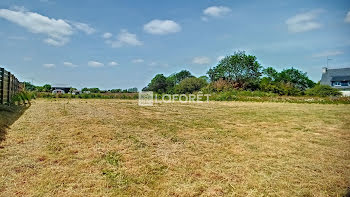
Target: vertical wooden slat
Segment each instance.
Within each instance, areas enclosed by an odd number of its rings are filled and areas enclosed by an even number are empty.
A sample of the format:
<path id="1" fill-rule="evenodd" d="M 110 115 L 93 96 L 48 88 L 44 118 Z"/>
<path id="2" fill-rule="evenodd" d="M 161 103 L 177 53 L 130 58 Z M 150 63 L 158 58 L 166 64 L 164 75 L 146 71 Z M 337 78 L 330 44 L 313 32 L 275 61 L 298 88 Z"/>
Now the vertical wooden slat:
<path id="1" fill-rule="evenodd" d="M 0 74 L 1 79 L 0 90 L 0 104 L 4 104 L 4 97 L 3 99 L 4 95 L 4 68 L 0 68 L 0 72 L 1 76 Z"/>
<path id="2" fill-rule="evenodd" d="M 7 95 L 7 104 L 11 103 L 10 102 L 11 96 L 11 74 L 12 73 L 8 72 L 8 80 Z"/>

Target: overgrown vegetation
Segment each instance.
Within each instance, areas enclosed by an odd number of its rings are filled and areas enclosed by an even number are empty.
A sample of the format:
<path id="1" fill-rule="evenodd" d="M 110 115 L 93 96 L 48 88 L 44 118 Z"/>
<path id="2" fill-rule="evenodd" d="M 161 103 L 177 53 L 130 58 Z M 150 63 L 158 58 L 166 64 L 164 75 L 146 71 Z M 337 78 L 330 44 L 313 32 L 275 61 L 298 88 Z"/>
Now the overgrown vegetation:
<path id="1" fill-rule="evenodd" d="M 165 93 L 169 94 L 180 93 L 192 93 L 199 90 L 207 85 L 207 78 L 204 76 L 197 78 L 190 73 L 190 72 L 186 70 L 183 70 L 179 72 L 166 77 L 162 74 L 157 74 L 151 81 L 148 85 L 147 87 L 143 88 L 143 91 L 152 91 L 159 94 Z"/>
<path id="2" fill-rule="evenodd" d="M 309 89 L 305 91 L 305 94 L 309 96 L 319 96 L 323 97 L 336 96 L 340 96 L 341 94 L 341 92 L 337 89 L 331 87 L 327 85 L 322 85 L 318 84 L 312 88 Z"/>
<path id="3" fill-rule="evenodd" d="M 76 95 L 70 94 L 56 94 L 40 92 L 36 92 L 35 94 L 37 98 L 67 98 L 72 99 L 76 98 L 83 99 L 138 99 L 138 93 L 85 93 Z"/>
<path id="4" fill-rule="evenodd" d="M 157 74 L 143 90 L 152 91 L 159 94 L 168 93 L 166 94 L 179 93 L 192 93 L 200 91 L 210 93 L 217 95 L 218 100 L 225 99 L 229 100 L 236 99 L 236 91 L 243 91 L 243 94 L 248 94 L 244 91 L 256 91 L 269 93 L 281 96 L 311 96 L 316 97 L 339 96 L 341 95 L 338 90 L 328 86 L 324 86 L 317 85 L 315 88 L 315 83 L 307 77 L 307 73 L 301 71 L 293 67 L 285 69 L 280 72 L 271 67 L 263 68 L 257 60 L 255 56 L 246 54 L 242 51 L 238 51 L 232 55 L 226 57 L 219 62 L 218 65 L 210 69 L 207 73 L 209 77 L 203 76 L 197 78 L 188 71 L 184 70 L 166 77 L 162 74 Z"/>
<path id="5" fill-rule="evenodd" d="M 19 105 L 24 104 L 24 105 L 28 103 L 28 104 L 32 104 L 30 102 L 31 100 L 36 98 L 35 94 L 32 92 L 24 91 L 20 91 L 22 92 L 19 92 L 12 96 L 11 100 L 11 104 Z"/>
<path id="6" fill-rule="evenodd" d="M 269 67 L 265 69 L 264 68 L 263 73 L 266 76 L 262 78 L 260 82 L 260 89 L 263 91 L 276 93 L 280 95 L 295 96 L 304 95 L 304 91 L 310 88 L 314 87 L 315 83 L 308 78 L 307 74 L 294 68 L 286 69 L 280 72 L 278 72 L 271 67 Z M 314 95 L 317 96 L 319 95 Z"/>
<path id="7" fill-rule="evenodd" d="M 82 89 L 81 92 L 100 93 L 134 93 L 138 92 L 138 89 L 136 87 L 132 88 L 124 89 L 117 89 L 105 90 L 101 90 L 98 88 L 88 88 L 86 87 Z M 26 91 L 35 92 L 48 92 L 46 93 L 52 92 L 53 87 L 49 84 L 46 84 L 42 86 L 38 86 L 34 85 L 29 82 L 23 82 L 25 87 Z M 69 93 L 73 93 L 72 92 L 77 90 L 77 88 L 71 87 Z M 67 91 L 66 93 L 68 93 Z"/>

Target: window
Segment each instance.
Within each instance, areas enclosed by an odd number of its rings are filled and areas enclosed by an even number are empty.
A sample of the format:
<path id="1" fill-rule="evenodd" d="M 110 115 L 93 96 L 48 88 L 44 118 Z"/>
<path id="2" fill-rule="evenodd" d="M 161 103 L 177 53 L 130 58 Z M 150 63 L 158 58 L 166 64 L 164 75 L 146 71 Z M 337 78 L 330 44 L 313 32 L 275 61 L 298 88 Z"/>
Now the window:
<path id="1" fill-rule="evenodd" d="M 335 82 L 333 82 L 333 86 L 341 86 L 341 82 L 337 81 Z"/>
<path id="2" fill-rule="evenodd" d="M 348 86 L 349 82 L 345 81 L 343 82 L 341 82 L 341 86 Z"/>

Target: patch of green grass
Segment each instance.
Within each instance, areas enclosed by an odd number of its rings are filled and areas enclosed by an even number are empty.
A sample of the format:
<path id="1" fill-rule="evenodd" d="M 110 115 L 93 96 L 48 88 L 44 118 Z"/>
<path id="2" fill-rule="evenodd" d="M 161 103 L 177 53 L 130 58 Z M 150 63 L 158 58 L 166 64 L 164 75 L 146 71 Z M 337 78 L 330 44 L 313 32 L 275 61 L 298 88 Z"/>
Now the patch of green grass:
<path id="1" fill-rule="evenodd" d="M 110 152 L 106 154 L 103 157 L 103 159 L 109 163 L 110 164 L 114 166 L 118 166 L 117 167 L 120 165 L 121 159 L 121 155 L 118 153 L 114 152 Z"/>

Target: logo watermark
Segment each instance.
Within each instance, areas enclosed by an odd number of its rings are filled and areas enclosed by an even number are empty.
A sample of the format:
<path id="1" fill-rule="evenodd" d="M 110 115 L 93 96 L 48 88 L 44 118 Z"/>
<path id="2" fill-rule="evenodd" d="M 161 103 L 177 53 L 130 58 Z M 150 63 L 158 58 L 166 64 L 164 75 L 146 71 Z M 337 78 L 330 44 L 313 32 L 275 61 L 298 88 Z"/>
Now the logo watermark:
<path id="1" fill-rule="evenodd" d="M 157 95 L 150 91 L 141 91 L 143 92 L 139 92 L 139 103 L 138 101 L 139 106 L 153 106 L 154 103 L 172 103 L 176 102 L 185 103 L 198 103 L 209 102 L 209 97 L 212 95 L 208 94 L 203 94 L 200 92 L 197 94 L 167 94 Z"/>

